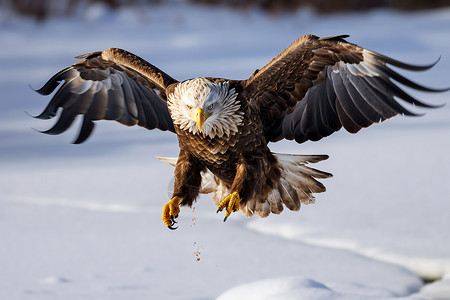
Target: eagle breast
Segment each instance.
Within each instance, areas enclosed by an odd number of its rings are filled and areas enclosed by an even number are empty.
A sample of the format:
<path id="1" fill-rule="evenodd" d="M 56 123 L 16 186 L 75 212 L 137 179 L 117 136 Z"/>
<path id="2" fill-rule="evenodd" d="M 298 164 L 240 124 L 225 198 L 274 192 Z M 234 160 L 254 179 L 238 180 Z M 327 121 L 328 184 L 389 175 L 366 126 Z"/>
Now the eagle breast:
<path id="1" fill-rule="evenodd" d="M 189 132 L 194 135 L 198 135 L 211 138 L 217 138 L 229 137 L 236 134 L 239 126 L 243 124 L 243 112 L 238 109 L 242 106 L 237 98 L 238 94 L 233 87 L 231 89 L 228 81 L 215 83 L 206 78 L 201 77 L 182 82 L 177 85 L 172 93 L 168 95 L 168 107 L 174 123 L 181 129 Z M 202 118 L 202 122 L 198 122 L 198 118 Z M 197 116 L 201 111 L 201 117 Z"/>

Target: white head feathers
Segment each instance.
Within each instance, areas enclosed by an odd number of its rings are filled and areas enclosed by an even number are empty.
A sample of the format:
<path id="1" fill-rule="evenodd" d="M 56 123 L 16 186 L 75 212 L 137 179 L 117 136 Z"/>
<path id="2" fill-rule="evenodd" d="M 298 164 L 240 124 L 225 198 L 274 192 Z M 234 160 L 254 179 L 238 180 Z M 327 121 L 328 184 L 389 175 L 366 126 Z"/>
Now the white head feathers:
<path id="1" fill-rule="evenodd" d="M 216 84 L 205 78 L 196 78 L 176 85 L 174 92 L 168 96 L 168 105 L 174 123 L 180 126 L 181 130 L 187 130 L 193 134 L 201 134 L 210 138 L 227 136 L 231 136 L 238 132 L 238 126 L 242 124 L 243 117 L 243 113 L 237 110 L 241 107 L 234 88 L 229 90 L 229 82 L 224 82 Z M 204 122 L 200 133 L 200 130 L 195 119 L 195 111 L 200 107 L 204 113 L 208 115 Z"/>

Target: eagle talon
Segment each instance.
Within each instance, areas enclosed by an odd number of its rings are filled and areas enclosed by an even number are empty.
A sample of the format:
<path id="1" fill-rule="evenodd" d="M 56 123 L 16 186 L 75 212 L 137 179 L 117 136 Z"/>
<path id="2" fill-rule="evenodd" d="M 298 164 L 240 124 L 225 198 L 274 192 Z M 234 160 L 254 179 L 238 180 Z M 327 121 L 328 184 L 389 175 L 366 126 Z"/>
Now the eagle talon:
<path id="1" fill-rule="evenodd" d="M 169 229 L 174 230 L 178 228 L 173 226 L 178 222 L 174 219 L 177 218 L 180 210 L 179 206 L 183 200 L 183 198 L 176 196 L 174 196 L 169 202 L 164 205 L 163 209 L 162 218 L 164 223 Z"/>
<path id="2" fill-rule="evenodd" d="M 178 228 L 178 225 L 177 227 L 173 227 L 173 225 L 167 226 L 169 228 L 167 229 L 174 230 Z"/>
<path id="3" fill-rule="evenodd" d="M 226 210 L 225 215 L 225 217 L 223 221 L 225 222 L 232 212 L 235 212 L 239 210 L 240 206 L 240 197 L 238 193 L 239 192 L 233 192 L 233 193 L 224 198 L 220 203 L 218 207 L 217 213 L 223 210 L 224 209 Z"/>

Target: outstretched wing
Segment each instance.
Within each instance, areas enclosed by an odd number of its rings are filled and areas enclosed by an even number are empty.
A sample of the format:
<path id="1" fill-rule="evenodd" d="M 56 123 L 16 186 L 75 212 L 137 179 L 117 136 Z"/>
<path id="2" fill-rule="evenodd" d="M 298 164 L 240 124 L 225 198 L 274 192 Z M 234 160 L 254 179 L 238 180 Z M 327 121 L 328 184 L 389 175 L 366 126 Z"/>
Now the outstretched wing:
<path id="1" fill-rule="evenodd" d="M 248 80 L 243 83 L 245 96 L 259 108 L 267 140 L 276 141 L 285 138 L 301 143 L 308 140 L 316 141 L 337 131 L 343 126 L 348 132 L 355 133 L 364 128 L 399 114 L 416 115 L 401 105 L 399 99 L 411 104 L 427 108 L 435 107 L 416 100 L 401 89 L 394 81 L 414 89 L 429 92 L 441 92 L 449 89 L 431 89 L 412 82 L 389 68 L 387 64 L 403 69 L 415 71 L 427 70 L 434 65 L 422 66 L 415 66 L 403 63 L 345 41 L 346 36 L 322 38 L 312 35 L 305 35 L 297 40 L 262 69 L 256 71 Z"/>
<path id="2" fill-rule="evenodd" d="M 59 134 L 68 129 L 78 115 L 83 115 L 83 120 L 79 134 L 74 143 L 81 143 L 87 139 L 92 132 L 95 120 L 114 120 L 128 126 L 138 125 L 150 129 L 157 129 L 175 131 L 166 103 L 166 88 L 177 81 L 157 68 L 140 58 L 121 49 L 111 48 L 101 52 L 96 52 L 76 57 L 85 59 L 61 71 L 55 75 L 37 92 L 43 95 L 50 95 L 64 81 L 44 111 L 35 118 L 50 119 L 56 115 L 59 108 L 63 109 L 56 123 L 52 128 L 43 132 L 49 134 Z"/>

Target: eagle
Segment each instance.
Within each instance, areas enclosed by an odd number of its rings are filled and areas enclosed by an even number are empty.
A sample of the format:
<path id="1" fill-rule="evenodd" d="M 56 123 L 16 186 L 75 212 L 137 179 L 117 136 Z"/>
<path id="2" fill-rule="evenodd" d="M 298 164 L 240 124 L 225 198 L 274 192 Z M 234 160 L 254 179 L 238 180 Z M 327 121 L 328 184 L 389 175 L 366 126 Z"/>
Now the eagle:
<path id="1" fill-rule="evenodd" d="M 138 125 L 148 129 L 158 129 L 175 133 L 178 138 L 180 151 L 178 158 L 160 158 L 175 166 L 173 196 L 163 207 L 162 220 L 168 228 L 175 229 L 181 206 L 191 206 L 201 193 L 214 193 L 213 199 L 218 207 L 217 212 L 225 211 L 224 221 L 234 212 L 241 210 L 245 216 L 257 215 L 261 217 L 281 213 L 284 207 L 297 212 L 301 205 L 315 202 L 313 193 L 325 192 L 325 186 L 317 180 L 333 176 L 307 165 L 327 159 L 328 155 L 304 155 L 273 153 L 268 147 L 268 143 L 288 139 L 300 143 L 319 140 L 343 128 L 352 133 L 400 114 L 414 116 L 418 114 L 405 107 L 414 106 L 429 108 L 440 107 L 421 102 L 402 90 L 400 85 L 424 92 L 442 92 L 450 90 L 430 88 L 413 82 L 396 72 L 388 65 L 411 71 L 424 71 L 434 66 L 437 61 L 429 65 L 413 65 L 404 63 L 346 41 L 347 35 L 321 38 L 307 33 L 298 39 L 261 69 L 257 69 L 248 79 L 238 80 L 210 77 L 201 77 L 179 81 L 138 56 L 124 50 L 112 48 L 75 57 L 81 60 L 57 73 L 37 92 L 47 96 L 56 91 L 44 111 L 35 118 L 48 119 L 58 116 L 56 123 L 43 133 L 59 134 L 68 129 L 79 114 L 83 117 L 75 144 L 84 142 L 91 134 L 97 120 L 113 120 L 128 126 Z"/>

